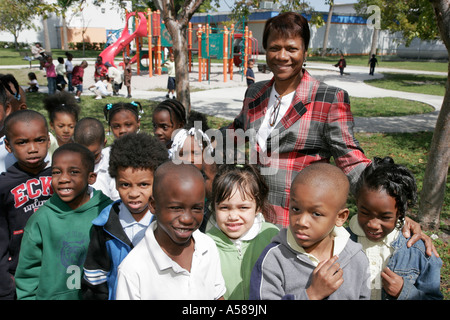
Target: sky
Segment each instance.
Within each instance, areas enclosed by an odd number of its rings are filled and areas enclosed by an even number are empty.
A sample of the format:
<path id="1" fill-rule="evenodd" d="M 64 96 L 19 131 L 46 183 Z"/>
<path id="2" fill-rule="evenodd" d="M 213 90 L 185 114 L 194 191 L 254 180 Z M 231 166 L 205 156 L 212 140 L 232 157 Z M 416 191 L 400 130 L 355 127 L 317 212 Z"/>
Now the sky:
<path id="1" fill-rule="evenodd" d="M 325 0 L 305 0 L 317 11 L 327 11 L 329 10 L 329 6 L 325 4 Z M 217 9 L 220 11 L 228 11 L 232 10 L 230 8 L 234 2 L 234 0 L 220 0 L 220 8 Z M 335 4 L 355 3 L 358 1 L 356 0 L 335 0 Z"/>

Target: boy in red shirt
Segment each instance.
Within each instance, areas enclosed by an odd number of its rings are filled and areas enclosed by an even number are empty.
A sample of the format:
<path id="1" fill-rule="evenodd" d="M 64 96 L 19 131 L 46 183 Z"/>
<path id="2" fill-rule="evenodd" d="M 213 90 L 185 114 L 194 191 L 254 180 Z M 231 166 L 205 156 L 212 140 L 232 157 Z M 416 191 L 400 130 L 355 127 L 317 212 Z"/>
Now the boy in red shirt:
<path id="1" fill-rule="evenodd" d="M 79 102 L 81 101 L 80 97 L 83 91 L 83 84 L 84 70 L 88 65 L 87 61 L 83 60 L 81 64 L 74 67 L 72 73 L 72 82 L 73 86 L 77 88 L 75 99 Z"/>

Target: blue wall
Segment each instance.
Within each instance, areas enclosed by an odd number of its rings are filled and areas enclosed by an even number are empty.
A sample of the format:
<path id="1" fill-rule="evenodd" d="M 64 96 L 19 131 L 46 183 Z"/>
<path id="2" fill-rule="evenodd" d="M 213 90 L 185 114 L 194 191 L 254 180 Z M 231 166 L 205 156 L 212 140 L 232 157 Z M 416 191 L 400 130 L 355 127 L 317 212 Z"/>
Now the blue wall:
<path id="1" fill-rule="evenodd" d="M 191 23 L 209 23 L 218 23 L 230 20 L 227 14 L 221 14 L 199 15 L 195 14 L 191 19 Z M 357 24 L 366 24 L 367 19 L 360 16 L 354 16 L 334 14 L 333 13 L 331 22 L 334 23 Z M 269 19 L 280 14 L 276 11 L 265 11 L 263 12 L 256 12 L 252 13 L 249 17 L 249 21 L 264 21 Z M 311 14 L 302 14 L 308 21 L 311 19 Z M 327 21 L 328 13 L 321 14 L 325 22 Z"/>

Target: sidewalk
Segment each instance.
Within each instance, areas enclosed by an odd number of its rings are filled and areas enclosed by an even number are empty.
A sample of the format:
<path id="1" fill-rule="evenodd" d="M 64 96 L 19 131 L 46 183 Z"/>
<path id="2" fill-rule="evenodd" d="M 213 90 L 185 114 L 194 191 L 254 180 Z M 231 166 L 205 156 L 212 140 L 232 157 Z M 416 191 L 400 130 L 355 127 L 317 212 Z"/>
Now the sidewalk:
<path id="1" fill-rule="evenodd" d="M 367 67 L 355 67 L 348 67 L 344 70 L 348 75 L 341 76 L 336 73 L 334 76 L 330 74 L 322 74 L 316 78 L 330 85 L 342 88 L 348 92 L 350 96 L 370 98 L 377 97 L 394 97 L 408 100 L 419 101 L 431 105 L 436 111 L 426 114 L 396 117 L 359 117 L 355 118 L 355 132 L 384 132 L 388 133 L 397 132 L 407 132 L 434 131 L 437 118 L 443 102 L 443 96 L 440 96 L 390 90 L 374 87 L 364 83 L 365 80 L 383 77 L 380 72 L 412 73 L 417 74 L 430 74 L 447 76 L 446 72 L 430 72 L 410 70 L 381 68 L 376 68 L 376 72 L 374 76 L 369 76 Z M 320 64 L 311 64 L 311 74 L 315 72 L 312 68 L 320 68 L 323 73 L 326 67 Z"/>
<path id="2" fill-rule="evenodd" d="M 436 123 L 437 117 L 443 101 L 443 96 L 438 96 L 395 91 L 378 88 L 365 84 L 364 80 L 382 77 L 381 71 L 412 73 L 418 74 L 427 72 L 397 69 L 377 68 L 375 76 L 369 76 L 367 67 L 346 67 L 346 74 L 342 78 L 336 68 L 327 65 L 314 63 L 307 63 L 306 68 L 314 77 L 326 83 L 346 90 L 350 96 L 371 98 L 376 97 L 394 97 L 426 103 L 432 106 L 436 111 L 427 114 L 397 117 L 355 117 L 355 132 L 408 132 L 433 131 Z M 193 109 L 207 114 L 232 120 L 238 115 L 242 107 L 242 100 L 247 89 L 245 80 L 236 70 L 232 80 L 223 81 L 223 75 L 220 66 L 213 69 L 210 80 L 198 81 L 198 73 L 190 73 L 191 103 Z M 151 79 L 140 79 L 139 83 L 135 85 L 137 89 L 133 89 L 133 97 L 140 97 L 160 101 L 164 100 L 166 91 L 142 91 L 145 87 L 151 90 L 157 87 L 166 88 L 167 75 L 155 76 Z M 255 74 L 258 81 L 272 79 L 272 73 L 263 74 L 257 71 L 255 66 Z M 444 73 L 430 72 L 429 74 L 447 75 Z M 203 91 L 195 91 L 195 88 L 207 89 Z"/>
<path id="3" fill-rule="evenodd" d="M 364 80 L 382 77 L 381 71 L 404 73 L 448 75 L 444 72 L 429 72 L 397 69 L 377 68 L 374 76 L 368 75 L 368 67 L 354 66 L 346 67 L 344 76 L 340 76 L 337 68 L 327 64 L 306 62 L 306 68 L 313 77 L 330 85 L 345 89 L 352 97 L 394 97 L 423 102 L 432 106 L 436 111 L 427 114 L 398 117 L 359 117 L 355 118 L 355 132 L 408 132 L 433 131 L 436 123 L 437 117 L 443 101 L 443 96 L 420 94 L 381 89 L 365 84 Z M 225 83 L 222 71 L 222 65 L 214 64 L 211 68 L 210 79 L 206 80 L 205 76 L 199 82 L 198 67 L 195 63 L 189 76 L 190 84 L 192 109 L 214 116 L 232 120 L 238 115 L 242 107 L 242 101 L 247 88 L 245 79 L 239 72 L 238 68 L 234 68 L 233 80 L 228 75 Z M 135 71 L 132 80 L 132 98 L 147 99 L 157 101 L 165 101 L 168 74 L 150 76 L 145 71 L 138 77 Z M 89 66 L 85 69 L 84 87 L 87 88 L 94 83 L 94 61 L 89 61 Z M 255 65 L 254 70 L 257 81 L 272 79 L 272 73 L 260 73 Z M 120 93 L 125 97 L 127 88 L 123 87 Z M 94 95 L 89 90 L 85 90 L 84 96 Z M 41 84 L 42 92 L 46 92 L 46 84 Z M 75 60 L 74 65 L 79 64 L 82 60 Z"/>

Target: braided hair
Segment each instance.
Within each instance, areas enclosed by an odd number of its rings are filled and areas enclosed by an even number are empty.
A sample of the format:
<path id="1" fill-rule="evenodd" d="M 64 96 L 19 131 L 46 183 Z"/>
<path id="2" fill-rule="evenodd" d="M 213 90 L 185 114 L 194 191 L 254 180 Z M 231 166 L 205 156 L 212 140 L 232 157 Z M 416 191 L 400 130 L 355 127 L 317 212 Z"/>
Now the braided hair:
<path id="1" fill-rule="evenodd" d="M 104 106 L 103 111 L 106 120 L 109 126 L 111 124 L 111 120 L 115 114 L 119 112 L 124 110 L 129 111 L 136 117 L 136 121 L 139 121 L 140 117 L 140 113 L 143 113 L 143 109 L 141 104 L 138 102 L 133 101 L 129 103 L 121 102 L 113 104 L 108 104 Z"/>
<path id="2" fill-rule="evenodd" d="M 403 225 L 405 216 L 408 208 L 414 206 L 417 200 L 417 188 L 414 176 L 410 170 L 404 166 L 399 164 L 395 164 L 393 159 L 390 157 L 381 158 L 375 157 L 372 162 L 373 163 L 364 170 L 356 188 L 356 197 L 358 197 L 359 193 L 363 186 L 371 190 L 385 190 L 387 194 L 394 198 L 396 202 L 396 206 L 399 218 L 400 226 Z"/>
<path id="3" fill-rule="evenodd" d="M 174 119 L 177 123 L 181 123 L 183 128 L 185 126 L 187 121 L 186 116 L 186 110 L 182 103 L 175 99 L 167 99 L 158 104 L 154 110 L 154 114 L 162 110 L 167 110 L 170 115 L 170 119 L 172 123 L 173 125 L 174 123 Z"/>

